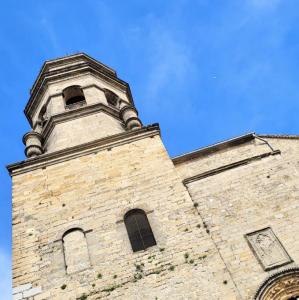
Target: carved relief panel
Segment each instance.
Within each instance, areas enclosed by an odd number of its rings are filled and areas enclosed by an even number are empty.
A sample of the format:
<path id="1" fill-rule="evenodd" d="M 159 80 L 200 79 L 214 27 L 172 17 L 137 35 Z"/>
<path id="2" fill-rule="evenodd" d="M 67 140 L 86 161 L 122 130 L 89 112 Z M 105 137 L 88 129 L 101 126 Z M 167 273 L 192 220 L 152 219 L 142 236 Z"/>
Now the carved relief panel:
<path id="1" fill-rule="evenodd" d="M 246 235 L 246 238 L 250 246 L 258 260 L 262 266 L 266 271 L 292 262 L 292 260 L 278 239 L 275 235 L 270 227 L 268 227 L 257 231 L 253 232 Z"/>

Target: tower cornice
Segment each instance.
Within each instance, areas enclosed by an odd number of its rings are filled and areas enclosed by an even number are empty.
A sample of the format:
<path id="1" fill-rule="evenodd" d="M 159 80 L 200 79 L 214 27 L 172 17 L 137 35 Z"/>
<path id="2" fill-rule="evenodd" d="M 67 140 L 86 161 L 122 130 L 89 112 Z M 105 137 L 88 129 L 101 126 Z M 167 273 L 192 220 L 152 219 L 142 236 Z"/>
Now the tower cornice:
<path id="1" fill-rule="evenodd" d="M 159 125 L 156 123 L 151 125 L 145 126 L 139 129 L 132 130 L 110 136 L 93 141 L 57 151 L 40 155 L 36 157 L 30 158 L 26 160 L 11 164 L 7 166 L 10 176 L 13 176 L 33 171 L 34 170 L 46 167 L 86 155 L 109 149 L 133 142 L 142 139 L 155 136 L 160 134 L 160 130 Z"/>
<path id="2" fill-rule="evenodd" d="M 38 100 L 43 94 L 49 83 L 54 81 L 59 80 L 73 76 L 85 74 L 93 74 L 106 81 L 117 88 L 123 90 L 127 95 L 130 102 L 134 104 L 130 88 L 128 83 L 118 78 L 116 72 L 112 69 L 101 63 L 91 58 L 87 55 L 83 53 L 73 55 L 45 62 L 41 69 L 37 78 L 32 87 L 30 97 L 26 106 L 24 112 L 31 126 L 32 126 L 32 121 L 31 117 L 37 108 L 38 106 Z"/>

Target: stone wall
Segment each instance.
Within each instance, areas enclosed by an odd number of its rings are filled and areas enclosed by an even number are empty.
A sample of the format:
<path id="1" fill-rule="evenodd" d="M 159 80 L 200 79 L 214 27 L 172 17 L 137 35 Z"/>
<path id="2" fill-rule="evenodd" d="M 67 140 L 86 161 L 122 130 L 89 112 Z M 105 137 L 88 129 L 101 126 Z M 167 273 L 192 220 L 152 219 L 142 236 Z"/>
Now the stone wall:
<path id="1" fill-rule="evenodd" d="M 231 169 L 220 169 L 215 173 L 206 174 L 197 180 L 185 181 L 193 201 L 199 204 L 197 208 L 205 223 L 210 235 L 221 255 L 243 299 L 250 299 L 254 294 L 260 284 L 271 274 L 283 268 L 288 268 L 298 264 L 299 258 L 299 241 L 298 237 L 299 223 L 298 217 L 299 211 L 299 139 L 266 138 L 269 143 L 274 150 L 280 149 L 280 153 L 255 160 Z M 221 151 L 210 156 L 193 160 L 178 166 L 178 170 L 184 179 L 188 176 L 207 171 L 209 165 L 211 169 L 233 164 L 239 160 L 260 154 L 264 151 L 269 151 L 266 144 L 259 140 L 254 141 L 230 150 Z M 267 228 L 271 228 L 278 240 L 294 262 L 287 264 L 291 260 L 285 259 L 285 265 L 267 270 L 263 268 L 262 260 L 276 261 L 280 260 L 277 242 L 273 242 L 267 253 L 262 253 L 261 257 L 251 248 L 245 235 L 257 231 Z"/>
<path id="2" fill-rule="evenodd" d="M 98 112 L 85 116 L 81 116 L 68 121 L 59 123 L 54 126 L 45 143 L 44 147 L 46 153 L 56 151 L 70 147 L 93 141 L 107 136 L 107 131 L 111 135 L 119 133 L 126 131 L 120 121 L 113 117 L 108 115 L 103 112 Z"/>
<path id="3" fill-rule="evenodd" d="M 299 211 L 299 169 L 298 164 L 299 140 L 267 138 L 270 146 L 263 141 L 254 139 L 241 145 L 196 158 L 174 166 L 158 135 L 127 144 L 84 156 L 13 177 L 13 238 L 14 254 L 13 271 L 15 292 L 14 299 L 26 299 L 36 293 L 33 299 L 84 299 L 84 294 L 90 299 L 104 298 L 135 299 L 251 299 L 261 282 L 270 274 L 286 267 L 294 266 L 299 259 L 299 243 L 296 237 L 299 229 L 298 215 Z M 286 252 L 294 262 L 266 271 L 249 243 L 245 235 L 267 228 L 271 229 Z M 133 208 L 141 208 L 146 212 L 158 245 L 136 253 L 132 252 L 123 220 L 124 213 Z M 66 262 L 62 240 L 64 232 L 73 228 L 80 228 L 85 234 L 90 261 L 85 267 L 70 273 L 66 271 Z M 185 179 L 215 169 L 221 170 L 193 181 Z M 227 170 L 220 168 L 247 159 L 249 163 Z M 263 158 L 263 153 L 272 152 L 270 148 L 281 151 Z M 250 161 L 250 157 L 260 156 L 258 160 Z"/>
<path id="4" fill-rule="evenodd" d="M 241 299 L 226 265 L 223 261 L 200 216 L 179 176 L 158 135 L 156 135 L 113 148 L 83 156 L 28 172 L 13 177 L 13 244 L 14 248 L 13 279 L 14 288 L 28 283 L 35 287 L 41 287 L 42 292 L 33 299 L 84 299 L 86 295 L 90 299 L 108 298 L 115 299 Z M 140 208 L 146 212 L 158 245 L 139 252 L 132 252 L 123 219 L 124 214 L 132 208 Z M 67 274 L 62 241 L 63 233 L 72 228 L 81 228 L 85 233 L 90 259 L 90 266 L 81 271 Z"/>

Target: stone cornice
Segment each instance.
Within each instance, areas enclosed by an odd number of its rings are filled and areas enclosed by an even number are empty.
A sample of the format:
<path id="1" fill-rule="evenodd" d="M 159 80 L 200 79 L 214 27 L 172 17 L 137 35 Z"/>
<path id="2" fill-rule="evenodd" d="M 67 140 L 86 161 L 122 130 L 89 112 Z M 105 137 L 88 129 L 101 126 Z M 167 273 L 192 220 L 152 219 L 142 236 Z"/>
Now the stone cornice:
<path id="1" fill-rule="evenodd" d="M 189 160 L 208 155 L 212 153 L 218 152 L 218 151 L 240 145 L 241 144 L 246 143 L 254 139 L 255 138 L 255 134 L 253 133 L 249 133 L 244 135 L 234 138 L 221 142 L 205 147 L 202 148 L 188 153 L 172 158 L 172 160 L 174 164 L 178 164 L 183 163 Z"/>
<path id="2" fill-rule="evenodd" d="M 63 63 L 68 63 L 78 61 L 78 59 L 80 59 L 84 58 L 84 59 L 92 62 L 99 65 L 109 73 L 110 73 L 115 76 L 117 76 L 116 71 L 104 64 L 94 59 L 88 55 L 84 53 L 78 53 L 76 54 L 70 55 L 49 60 L 45 61 L 41 68 L 39 73 L 30 91 L 31 95 L 34 89 L 35 89 L 40 78 L 42 74 L 48 71 L 50 67 L 54 67 L 57 66 L 65 64 Z"/>
<path id="3" fill-rule="evenodd" d="M 93 114 L 98 113 L 102 111 L 106 113 L 121 122 L 120 118 L 119 117 L 119 112 L 120 111 L 115 108 L 106 105 L 102 103 L 95 103 L 97 104 L 88 105 L 77 108 L 73 110 L 68 110 L 62 113 L 55 115 L 51 116 L 45 125 L 42 134 L 43 137 L 45 142 L 46 142 L 49 136 L 56 124 L 62 123 L 71 120 L 84 116 Z"/>
<path id="4" fill-rule="evenodd" d="M 281 150 L 276 150 L 274 151 L 268 152 L 255 156 L 242 160 L 226 165 L 207 171 L 196 175 L 185 179 L 183 180 L 183 184 L 186 185 L 199 180 L 221 173 L 225 171 L 230 170 L 236 168 L 240 166 L 246 165 L 258 160 L 260 160 L 267 157 L 279 154 L 281 154 Z"/>
<path id="5" fill-rule="evenodd" d="M 275 135 L 267 134 L 269 135 L 265 134 L 259 134 L 256 136 L 263 138 L 268 138 L 283 139 L 298 139 L 299 141 L 299 135 L 284 135 L 280 134 L 282 135 L 276 134 L 278 135 L 273 134 Z"/>
<path id="6" fill-rule="evenodd" d="M 154 124 L 152 125 L 146 126 L 136 130 L 126 131 L 126 132 L 107 137 L 94 141 L 65 149 L 50 153 L 46 153 L 33 158 L 28 159 L 23 161 L 8 165 L 7 169 L 9 172 L 10 176 L 14 176 L 52 165 L 56 164 L 76 158 L 82 156 L 112 148 L 133 142 L 138 140 L 157 135 L 161 135 L 160 134 L 159 124 Z"/>
<path id="7" fill-rule="evenodd" d="M 88 73 L 93 74 L 115 86 L 125 91 L 127 95 L 130 102 L 134 105 L 132 95 L 130 89 L 129 84 L 124 81 L 120 79 L 114 74 L 104 69 L 100 63 L 96 63 L 88 59 L 84 62 L 79 63 L 74 65 L 61 67 L 59 70 L 48 71 L 42 69 L 32 89 L 31 95 L 29 100 L 25 108 L 24 112 L 27 118 L 32 126 L 31 116 L 37 107 L 38 103 L 37 99 L 39 99 L 45 91 L 45 89 L 49 82 L 56 80 L 65 78 L 70 76 L 74 76 L 80 74 L 84 74 Z"/>

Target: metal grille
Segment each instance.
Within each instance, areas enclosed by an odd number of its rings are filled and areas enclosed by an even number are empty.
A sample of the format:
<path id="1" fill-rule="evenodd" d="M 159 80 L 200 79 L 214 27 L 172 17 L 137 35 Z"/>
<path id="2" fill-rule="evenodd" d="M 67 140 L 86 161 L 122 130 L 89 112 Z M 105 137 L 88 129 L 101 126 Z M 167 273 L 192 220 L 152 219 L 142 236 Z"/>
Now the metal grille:
<path id="1" fill-rule="evenodd" d="M 149 247 L 156 245 L 156 242 L 152 231 L 146 215 L 143 210 L 136 209 L 128 212 L 125 216 L 124 220 L 133 252 L 139 251 L 140 250 L 144 250 Z"/>

